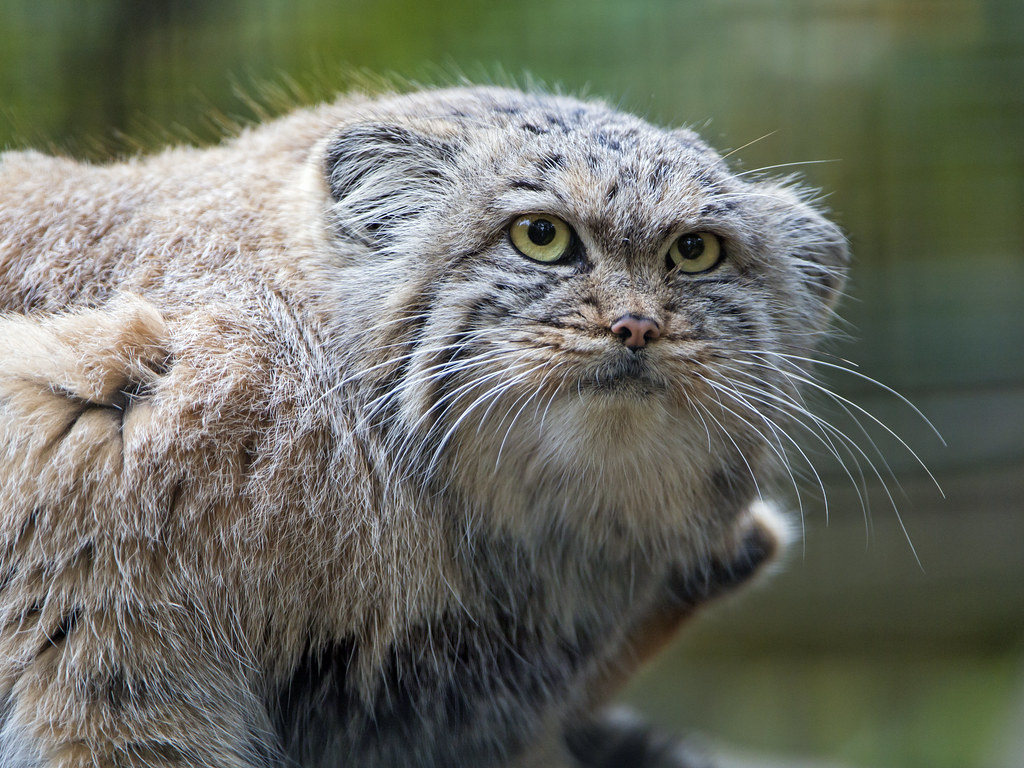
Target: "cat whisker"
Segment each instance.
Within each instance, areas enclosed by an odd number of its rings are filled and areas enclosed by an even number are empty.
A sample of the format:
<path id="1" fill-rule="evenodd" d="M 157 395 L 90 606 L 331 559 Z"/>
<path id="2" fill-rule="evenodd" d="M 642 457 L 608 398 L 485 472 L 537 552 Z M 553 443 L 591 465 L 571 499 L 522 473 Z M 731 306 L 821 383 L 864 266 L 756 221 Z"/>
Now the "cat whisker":
<path id="1" fill-rule="evenodd" d="M 526 396 L 526 400 L 513 417 L 500 443 L 495 462 L 495 469 L 499 468 L 501 456 L 508 438 L 519 416 L 526 407 L 534 398 L 537 394 L 543 390 L 545 382 L 542 380 L 534 391 Z M 521 395 L 510 407 L 499 423 L 502 423 L 512 409 L 524 395 Z"/>
<path id="2" fill-rule="evenodd" d="M 722 409 L 749 427 L 754 433 L 760 437 L 778 459 L 787 473 L 793 486 L 797 501 L 802 529 L 804 522 L 804 511 L 800 489 L 791 464 L 780 439 L 780 434 L 793 442 L 791 437 L 764 414 L 755 409 L 737 393 L 731 391 L 729 387 L 708 377 L 698 374 L 703 381 L 711 387 L 716 394 L 716 401 Z M 723 403 L 718 395 L 725 395 L 763 420 L 777 440 L 771 439 L 746 417 Z M 821 484 L 822 493 L 825 494 L 824 485 Z M 819 476 L 818 481 L 822 483 Z"/>
<path id="3" fill-rule="evenodd" d="M 723 154 L 722 159 L 727 159 L 732 156 L 778 133 L 778 130 L 774 130 L 765 134 Z"/>
<path id="4" fill-rule="evenodd" d="M 934 476 L 920 458 L 903 439 L 867 410 L 836 393 L 816 380 L 802 368 L 797 366 L 795 361 L 814 364 L 822 362 L 797 356 L 788 356 L 781 353 L 758 353 L 756 355 L 769 354 L 788 363 L 788 369 L 764 361 L 738 360 L 734 362 L 754 366 L 759 366 L 779 373 L 788 379 L 802 383 L 832 400 L 850 417 L 881 461 L 893 483 L 900 487 L 900 483 L 884 458 L 883 454 L 856 414 L 860 414 L 879 426 L 901 444 L 922 468 L 941 493 L 943 493 Z M 916 562 L 921 567 L 921 562 L 891 490 L 879 468 L 858 443 L 826 421 L 816 418 L 815 422 L 841 439 L 848 449 L 860 456 L 879 482 L 888 500 Z M 859 373 L 839 366 L 831 366 L 855 375 Z M 884 389 L 892 392 L 905 402 L 904 398 L 889 388 L 879 384 Z M 784 357 L 793 357 L 787 362 Z M 916 413 L 920 412 L 911 406 Z M 872 380 L 868 376 L 863 379 Z"/>
<path id="5" fill-rule="evenodd" d="M 920 456 L 893 430 L 868 410 L 828 388 L 814 378 L 802 372 L 786 371 L 781 368 L 777 369 L 786 376 L 802 383 L 825 395 L 848 411 L 850 407 L 877 425 L 892 437 L 909 453 L 928 476 L 943 497 L 945 496 L 937 480 Z M 926 423 L 945 445 L 944 441 L 931 421 L 927 419 L 919 409 L 903 396 L 891 388 L 865 375 L 853 370 L 821 361 L 815 361 L 809 358 L 796 358 L 846 372 L 860 379 L 876 385 L 893 395 L 910 408 Z"/>
<path id="6" fill-rule="evenodd" d="M 734 177 L 755 176 L 770 171 L 782 168 L 807 166 L 821 164 L 832 164 L 842 162 L 838 157 L 832 159 L 828 159 L 801 161 L 790 162 L 766 166 L 735 173 L 733 175 Z"/>
<path id="7" fill-rule="evenodd" d="M 490 405 L 482 418 L 486 418 L 486 414 L 490 412 L 490 408 L 508 391 L 516 386 L 535 372 L 539 366 L 534 364 L 526 370 L 516 374 L 513 378 L 500 383 L 497 387 L 492 387 L 478 397 L 468 405 L 443 435 L 435 448 L 431 459 L 428 465 L 428 476 L 432 476 L 439 463 L 444 450 L 462 422 L 469 417 L 478 406 L 484 402 L 490 401 Z M 502 375 L 508 371 L 501 371 Z"/>
<path id="8" fill-rule="evenodd" d="M 940 441 L 945 448 L 947 444 L 941 434 L 935 426 L 911 401 L 896 390 L 875 379 L 856 370 L 856 365 L 847 361 L 843 361 L 847 365 L 842 365 L 812 358 L 798 356 L 781 352 L 762 352 L 761 354 L 775 356 L 802 361 L 840 371 L 848 374 L 882 389 L 895 397 L 912 410 L 930 429 Z"/>
<path id="9" fill-rule="evenodd" d="M 713 386 L 760 418 L 778 439 L 777 446 L 784 456 L 780 457 L 793 485 L 802 520 L 804 515 L 802 498 L 786 448 L 782 443 L 782 437 L 797 451 L 813 475 L 822 495 L 825 517 L 828 521 L 829 509 L 827 492 L 823 481 L 813 463 L 799 444 L 786 430 L 761 410 L 757 408 L 751 403 L 751 399 L 764 405 L 774 405 L 771 401 L 756 396 L 752 397 L 739 393 L 733 385 L 725 385 L 715 382 Z"/>
<path id="10" fill-rule="evenodd" d="M 740 387 L 747 392 L 746 397 L 769 406 L 779 408 L 788 416 L 791 423 L 802 428 L 826 449 L 829 454 L 834 457 L 850 481 L 858 497 L 862 509 L 867 516 L 867 499 L 861 488 L 864 481 L 864 475 L 855 454 L 849 448 L 850 439 L 840 430 L 812 412 L 801 403 L 791 398 L 788 393 L 769 382 L 758 380 L 762 384 L 781 394 L 767 392 L 742 381 L 730 379 L 730 386 Z M 787 438 L 791 441 L 821 486 L 822 480 L 813 463 L 794 438 L 786 434 Z M 854 461 L 860 481 L 854 477 L 832 436 L 836 436 L 843 448 Z M 827 495 L 823 486 L 822 489 L 826 520 L 829 515 Z M 739 376 L 743 373 L 733 368 Z"/>
<path id="11" fill-rule="evenodd" d="M 753 483 L 759 499 L 763 502 L 764 497 L 761 491 L 759 482 L 754 471 L 745 454 L 736 441 L 728 429 L 718 420 L 707 406 L 698 399 L 691 401 L 699 408 L 715 423 L 720 433 L 725 435 L 734 448 L 746 467 Z"/>

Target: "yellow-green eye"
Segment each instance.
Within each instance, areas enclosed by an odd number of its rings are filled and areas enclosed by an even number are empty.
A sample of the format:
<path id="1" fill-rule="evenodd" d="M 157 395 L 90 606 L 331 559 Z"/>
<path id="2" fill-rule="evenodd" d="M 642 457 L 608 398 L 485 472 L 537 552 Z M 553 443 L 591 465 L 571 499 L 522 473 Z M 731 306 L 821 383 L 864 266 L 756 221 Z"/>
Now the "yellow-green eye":
<path id="1" fill-rule="evenodd" d="M 684 273 L 695 274 L 708 271 L 718 265 L 722 257 L 722 250 L 719 238 L 714 234 L 707 232 L 699 232 L 682 235 L 673 242 L 668 251 L 668 261 L 670 267 L 676 267 Z"/>
<path id="2" fill-rule="evenodd" d="M 546 214 L 529 214 L 518 218 L 510 224 L 509 233 L 512 244 L 523 255 L 540 262 L 550 263 L 558 260 L 566 254 L 571 244 L 572 234 L 570 227 L 562 220 L 554 216 Z"/>

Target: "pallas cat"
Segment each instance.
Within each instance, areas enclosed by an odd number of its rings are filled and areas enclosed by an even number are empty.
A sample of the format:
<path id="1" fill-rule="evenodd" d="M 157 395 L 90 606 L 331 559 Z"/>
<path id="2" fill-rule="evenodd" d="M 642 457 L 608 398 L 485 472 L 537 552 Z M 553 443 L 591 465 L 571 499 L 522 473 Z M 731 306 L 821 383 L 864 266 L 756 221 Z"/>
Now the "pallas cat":
<path id="1" fill-rule="evenodd" d="M 845 237 L 796 187 L 735 172 L 691 130 L 664 130 L 595 101 L 490 86 L 342 98 L 253 127 L 213 148 L 178 147 L 101 166 L 24 151 L 0 155 L 0 765 L 5 768 L 424 766 L 684 765 L 686 760 L 595 714 L 620 682 L 701 603 L 752 576 L 779 547 L 783 526 L 758 497 L 781 463 L 787 429 L 803 411 L 800 387 L 844 280 Z"/>

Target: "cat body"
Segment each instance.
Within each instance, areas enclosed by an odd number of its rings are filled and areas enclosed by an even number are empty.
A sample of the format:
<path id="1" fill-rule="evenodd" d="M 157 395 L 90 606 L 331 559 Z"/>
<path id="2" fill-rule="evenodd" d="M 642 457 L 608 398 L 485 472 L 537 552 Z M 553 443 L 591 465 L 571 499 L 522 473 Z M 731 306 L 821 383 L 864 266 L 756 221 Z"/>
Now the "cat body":
<path id="1" fill-rule="evenodd" d="M 662 130 L 598 103 L 490 87 L 341 99 L 252 128 L 216 148 L 178 148 L 101 167 L 25 152 L 0 155 L 0 439 L 0 766 L 496 766 L 573 759 L 559 736 L 698 604 L 751 575 L 777 548 L 781 533 L 757 497 L 776 467 L 801 368 L 781 366 L 772 355 L 807 356 L 828 322 L 847 259 L 843 235 L 788 186 L 738 177 L 692 132 Z M 509 228 L 539 215 L 567 231 L 565 252 L 549 263 L 521 252 Z M 692 274 L 673 255 L 697 233 L 723 250 L 719 261 Z"/>

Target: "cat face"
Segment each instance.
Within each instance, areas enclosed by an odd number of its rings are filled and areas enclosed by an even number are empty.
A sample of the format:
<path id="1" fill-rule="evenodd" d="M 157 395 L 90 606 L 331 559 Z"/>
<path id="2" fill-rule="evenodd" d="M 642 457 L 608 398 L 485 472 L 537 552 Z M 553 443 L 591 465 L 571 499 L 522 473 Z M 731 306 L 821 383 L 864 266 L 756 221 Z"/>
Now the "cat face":
<path id="1" fill-rule="evenodd" d="M 698 137 L 688 131 L 664 131 L 598 104 L 491 88 L 395 98 L 372 106 L 363 120 L 342 128 L 330 143 L 323 166 L 330 193 L 326 211 L 340 290 L 339 337 L 352 348 L 353 382 L 363 388 L 365 412 L 421 472 L 457 471 L 503 498 L 524 482 L 546 490 L 599 485 L 610 494 L 587 504 L 654 506 L 707 506 L 709 476 L 719 488 L 749 495 L 772 455 L 786 451 L 784 432 L 789 413 L 800 406 L 797 391 L 806 358 L 826 324 L 843 279 L 847 253 L 841 232 L 787 187 L 737 176 Z"/>

